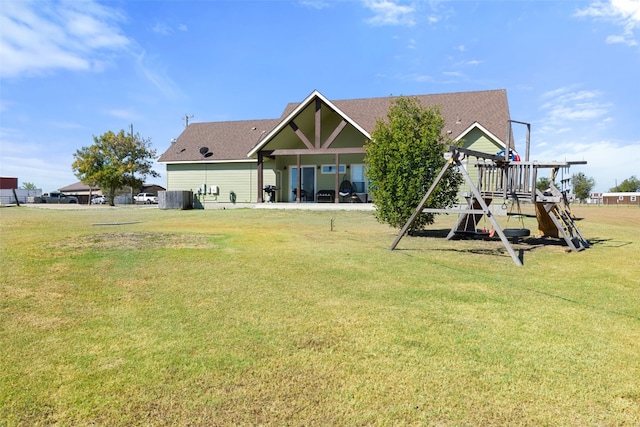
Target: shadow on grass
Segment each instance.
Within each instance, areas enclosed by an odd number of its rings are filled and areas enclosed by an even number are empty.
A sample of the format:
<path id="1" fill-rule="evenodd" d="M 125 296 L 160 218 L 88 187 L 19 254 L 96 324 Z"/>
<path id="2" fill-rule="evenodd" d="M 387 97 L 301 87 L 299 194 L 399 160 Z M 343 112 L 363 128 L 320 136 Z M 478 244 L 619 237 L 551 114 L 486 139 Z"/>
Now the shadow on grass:
<path id="1" fill-rule="evenodd" d="M 479 255 L 497 256 L 500 257 L 509 256 L 508 252 L 497 234 L 492 237 L 480 234 L 476 236 L 472 234 L 454 236 L 450 241 L 454 242 L 461 242 L 459 246 L 466 243 L 467 247 L 429 248 L 396 249 L 396 250 L 415 251 L 434 251 L 460 253 L 467 253 Z M 520 261 L 524 263 L 524 254 L 541 248 L 550 246 L 557 247 L 565 247 L 567 251 L 569 249 L 563 239 L 548 237 L 533 236 L 529 237 L 520 237 L 508 239 L 512 247 L 518 255 Z M 413 232 L 408 236 L 416 238 L 437 239 L 446 239 L 450 232 L 450 229 L 428 229 Z M 468 247 L 470 244 L 474 244 L 475 241 L 479 247 Z"/>
<path id="2" fill-rule="evenodd" d="M 508 256 L 508 252 L 496 233 L 492 238 L 481 234 L 475 235 L 471 234 L 454 236 L 450 240 L 456 242 L 472 242 L 476 241 L 480 243 L 495 244 L 496 247 L 468 247 L 446 248 L 413 248 L 409 249 L 399 248 L 395 250 L 406 251 L 420 251 L 424 250 L 445 251 L 457 253 L 468 253 L 480 255 L 499 256 Z M 509 238 L 512 247 L 518 254 L 520 261 L 524 262 L 524 254 L 545 247 L 564 247 L 566 252 L 570 250 L 563 238 L 557 238 L 545 236 L 531 236 L 529 237 Z M 408 234 L 407 237 L 433 239 L 446 239 L 450 232 L 450 228 L 442 228 L 440 229 L 428 229 L 415 231 Z M 590 247 L 599 246 L 619 248 L 633 244 L 629 241 L 621 241 L 608 238 L 596 238 L 587 239 Z"/>
<path id="3" fill-rule="evenodd" d="M 613 239 L 595 238 L 591 238 L 587 240 L 591 246 L 597 246 L 601 245 L 607 247 L 619 248 L 626 246 L 633 244 L 629 241 L 618 241 Z"/>

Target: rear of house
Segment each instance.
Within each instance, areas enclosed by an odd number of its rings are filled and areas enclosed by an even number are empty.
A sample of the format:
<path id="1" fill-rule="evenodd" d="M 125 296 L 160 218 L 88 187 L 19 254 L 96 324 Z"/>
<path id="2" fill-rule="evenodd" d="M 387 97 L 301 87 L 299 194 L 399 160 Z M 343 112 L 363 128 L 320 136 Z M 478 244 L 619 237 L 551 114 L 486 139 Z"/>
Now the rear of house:
<path id="1" fill-rule="evenodd" d="M 285 202 L 371 202 L 366 175 L 364 144 L 370 139 L 377 120 L 386 120 L 388 110 L 395 97 L 330 101 L 316 90 L 301 102 L 287 104 L 280 118 L 275 119 L 198 123 L 191 123 L 158 160 L 167 167 L 167 191 L 192 191 L 202 206 L 223 202 L 252 203 L 268 201 Z M 510 116 L 505 89 L 484 91 L 415 96 L 424 107 L 439 107 L 445 121 L 443 132 L 453 140 L 462 142 L 462 147 L 493 154 L 505 148 Z"/>

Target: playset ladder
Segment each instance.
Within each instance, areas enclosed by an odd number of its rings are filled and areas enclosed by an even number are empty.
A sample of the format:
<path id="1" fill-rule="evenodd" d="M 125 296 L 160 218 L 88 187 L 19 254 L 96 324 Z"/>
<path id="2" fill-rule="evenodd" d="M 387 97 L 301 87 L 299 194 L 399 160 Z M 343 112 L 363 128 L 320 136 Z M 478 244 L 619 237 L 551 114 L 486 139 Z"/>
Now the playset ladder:
<path id="1" fill-rule="evenodd" d="M 539 201 L 537 204 L 537 213 L 540 231 L 541 233 L 555 237 L 561 237 L 564 239 L 571 251 L 580 251 L 590 247 L 587 241 L 582 235 L 574 221 L 571 213 L 565 206 L 563 201 L 558 202 L 554 201 Z M 555 230 L 543 224 L 548 223 L 544 218 L 545 212 L 555 227 Z M 545 200 L 545 195 L 537 189 L 538 200 Z M 559 192 L 556 188 L 552 188 L 553 193 Z M 555 198 L 559 197 L 554 194 Z"/>

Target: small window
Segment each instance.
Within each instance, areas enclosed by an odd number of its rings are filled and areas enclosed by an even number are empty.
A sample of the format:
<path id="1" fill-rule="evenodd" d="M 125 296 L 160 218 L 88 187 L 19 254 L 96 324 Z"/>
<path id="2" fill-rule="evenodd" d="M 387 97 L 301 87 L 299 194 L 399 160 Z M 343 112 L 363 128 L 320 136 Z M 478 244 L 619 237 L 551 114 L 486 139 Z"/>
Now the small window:
<path id="1" fill-rule="evenodd" d="M 625 200 L 624 199 L 624 196 L 618 196 L 618 200 L 621 201 Z"/>
<path id="2" fill-rule="evenodd" d="M 636 196 L 630 196 L 630 201 L 632 202 L 636 202 L 637 198 L 636 200 Z"/>
<path id="3" fill-rule="evenodd" d="M 336 166 L 335 164 L 333 165 L 322 165 L 321 168 L 321 173 L 324 174 L 335 174 L 336 172 Z M 344 174 L 346 169 L 346 167 L 344 164 L 340 164 L 339 167 L 339 174 Z"/>

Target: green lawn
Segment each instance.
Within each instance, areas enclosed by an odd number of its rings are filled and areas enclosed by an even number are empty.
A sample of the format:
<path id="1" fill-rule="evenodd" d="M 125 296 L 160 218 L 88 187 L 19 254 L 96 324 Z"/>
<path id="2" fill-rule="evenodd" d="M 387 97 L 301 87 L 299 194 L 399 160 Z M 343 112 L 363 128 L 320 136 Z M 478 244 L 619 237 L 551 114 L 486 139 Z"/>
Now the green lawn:
<path id="1" fill-rule="evenodd" d="M 334 212 L 236 209 L 179 211 L 98 206 L 73 210 L 25 208 L 0 208 L 0 425 L 115 426 L 310 425 L 565 426 L 640 426 L 640 208 L 575 207 L 579 227 L 593 247 L 580 253 L 567 253 L 561 244 L 544 245 L 533 239 L 516 247 L 523 252 L 524 266 L 517 268 L 499 241 L 448 241 L 434 236 L 451 227 L 454 216 L 439 216 L 427 237 L 405 237 L 394 252 L 388 249 L 397 231 L 377 223 L 371 212 Z M 526 218 L 526 225 L 535 233 L 534 219 Z"/>

